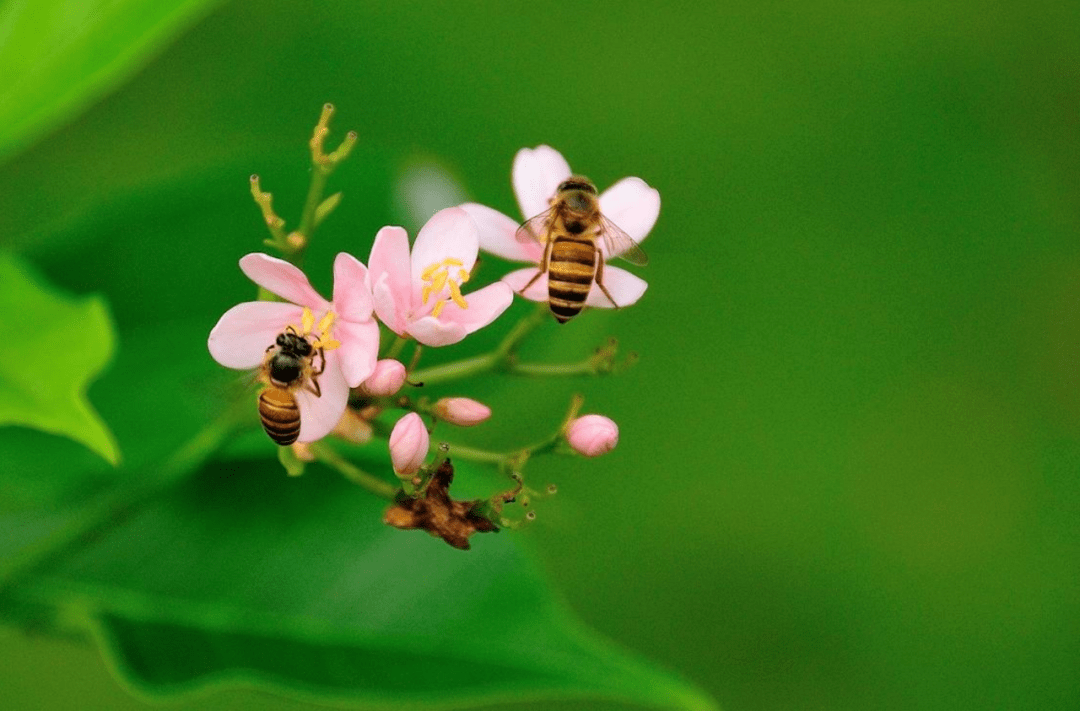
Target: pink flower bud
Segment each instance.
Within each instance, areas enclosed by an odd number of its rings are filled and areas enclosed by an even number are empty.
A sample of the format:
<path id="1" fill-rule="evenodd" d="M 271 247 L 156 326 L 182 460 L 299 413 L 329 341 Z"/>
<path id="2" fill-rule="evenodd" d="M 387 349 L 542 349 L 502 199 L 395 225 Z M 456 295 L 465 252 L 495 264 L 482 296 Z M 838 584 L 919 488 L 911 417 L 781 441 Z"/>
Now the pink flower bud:
<path id="1" fill-rule="evenodd" d="M 610 451 L 617 445 L 619 436 L 618 427 L 614 421 L 601 415 L 589 414 L 578 418 L 571 422 L 566 433 L 567 441 L 575 451 L 587 457 L 597 457 Z"/>
<path id="2" fill-rule="evenodd" d="M 413 476 L 419 470 L 427 455 L 430 442 L 429 434 L 420 416 L 415 413 L 409 413 L 403 417 L 395 424 L 389 439 L 389 448 L 392 462 L 395 473 L 399 478 L 407 479 Z"/>
<path id="3" fill-rule="evenodd" d="M 407 375 L 405 367 L 402 363 L 392 359 L 378 360 L 372 373 L 360 386 L 360 390 L 364 394 L 375 397 L 388 397 L 397 393 L 405 382 Z"/>
<path id="4" fill-rule="evenodd" d="M 433 410 L 438 418 L 455 425 L 462 426 L 474 426 L 488 419 L 491 414 L 491 409 L 477 401 L 462 397 L 453 397 L 439 399 L 433 406 Z"/>

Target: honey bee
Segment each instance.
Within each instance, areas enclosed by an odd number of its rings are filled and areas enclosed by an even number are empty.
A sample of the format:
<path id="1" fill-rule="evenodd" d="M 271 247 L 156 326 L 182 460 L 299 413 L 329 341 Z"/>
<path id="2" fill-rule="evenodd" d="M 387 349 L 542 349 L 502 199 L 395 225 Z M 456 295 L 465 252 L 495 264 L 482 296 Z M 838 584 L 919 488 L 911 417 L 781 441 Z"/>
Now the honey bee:
<path id="1" fill-rule="evenodd" d="M 317 397 L 321 397 L 321 390 L 317 378 L 326 368 L 324 348 L 313 346 L 305 336 L 299 334 L 291 325 L 283 332 L 278 334 L 275 343 L 269 347 L 258 377 L 266 386 L 260 393 L 258 399 L 258 409 L 262 425 L 270 438 L 279 445 L 290 445 L 297 440 L 301 428 L 300 412 L 294 393 L 305 386 Z M 317 371 L 313 365 L 317 356 L 321 361 Z"/>
<path id="2" fill-rule="evenodd" d="M 572 176 L 560 184 L 547 210 L 529 219 L 517 230 L 516 237 L 521 242 L 537 242 L 545 248 L 538 272 L 520 291 L 524 292 L 543 274 L 548 272 L 548 301 L 551 312 L 559 323 L 565 323 L 581 311 L 594 282 L 615 308 L 619 307 L 603 283 L 604 256 L 617 256 L 635 265 L 644 266 L 649 260 L 633 239 L 601 213 L 596 186 L 584 176 Z M 603 251 L 598 243 L 598 239 L 603 241 Z"/>

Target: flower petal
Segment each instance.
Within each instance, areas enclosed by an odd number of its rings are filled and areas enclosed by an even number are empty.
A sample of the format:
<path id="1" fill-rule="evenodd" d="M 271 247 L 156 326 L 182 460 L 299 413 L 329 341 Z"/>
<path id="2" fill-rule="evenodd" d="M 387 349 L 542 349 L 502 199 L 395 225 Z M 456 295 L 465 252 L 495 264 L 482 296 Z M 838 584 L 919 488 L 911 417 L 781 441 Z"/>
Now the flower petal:
<path id="1" fill-rule="evenodd" d="M 648 287 L 647 282 L 633 274 L 620 268 L 605 264 L 603 274 L 603 283 L 619 307 L 630 306 L 638 301 Z M 605 308 L 615 308 L 615 306 L 599 288 L 594 282 L 586 301 L 587 306 Z"/>
<path id="2" fill-rule="evenodd" d="M 429 315 L 410 322 L 407 327 L 408 333 L 420 343 L 430 346 L 440 346 L 449 345 L 461 341 L 469 333 L 463 325 L 456 323 L 444 321 Z"/>
<path id="3" fill-rule="evenodd" d="M 439 316 L 440 321 L 459 324 L 464 327 L 467 332 L 471 333 L 491 323 L 509 307 L 513 299 L 513 294 L 508 284 L 500 281 L 464 296 L 469 308 L 463 309 L 453 302 L 448 303 Z"/>
<path id="4" fill-rule="evenodd" d="M 328 303 L 313 289 L 304 273 L 297 267 L 286 261 L 261 253 L 253 253 L 243 256 L 239 263 L 242 270 L 253 282 L 287 301 L 308 307 L 314 311 L 320 311 L 328 308 Z"/>
<path id="5" fill-rule="evenodd" d="M 294 304 L 279 302 L 258 301 L 242 303 L 229 309 L 219 320 L 210 333 L 208 340 L 208 348 L 213 358 L 223 366 L 236 369 L 248 369 L 260 366 L 269 347 L 274 345 L 277 335 L 284 331 L 287 325 L 299 326 L 303 308 Z"/>
<path id="6" fill-rule="evenodd" d="M 403 228 L 389 226 L 381 228 L 376 236 L 370 253 L 368 265 L 368 279 L 374 297 L 380 280 L 385 277 L 382 310 L 379 310 L 379 299 L 375 297 L 375 306 L 380 319 L 393 330 L 400 333 L 398 320 L 392 317 L 390 313 L 405 314 L 411 307 L 412 292 L 408 235 Z M 387 309 L 392 304 L 392 310 Z"/>
<path id="7" fill-rule="evenodd" d="M 527 220 L 548 209 L 550 200 L 554 195 L 559 184 L 571 176 L 570 166 L 558 151 L 546 145 L 542 145 L 532 149 L 522 148 L 515 156 L 512 171 L 512 183 L 523 217 Z"/>
<path id="8" fill-rule="evenodd" d="M 629 177 L 616 182 L 598 197 L 602 214 L 624 231 L 636 242 L 643 241 L 656 222 L 660 209 L 660 193 L 639 178 Z"/>
<path id="9" fill-rule="evenodd" d="M 411 275 L 413 287 L 418 295 L 423 284 L 422 274 L 425 269 L 446 259 L 456 259 L 462 263 L 461 270 L 471 271 L 476 259 L 479 246 L 479 239 L 477 225 L 466 211 L 457 207 L 440 210 L 422 227 L 413 245 Z"/>
<path id="10" fill-rule="evenodd" d="M 513 271 L 503 277 L 502 282 L 506 283 L 512 290 L 525 298 L 534 301 L 548 301 L 548 282 L 547 273 L 542 273 L 529 287 L 523 294 L 522 288 L 537 275 L 538 269 L 533 267 Z"/>
<path id="11" fill-rule="evenodd" d="M 338 357 L 344 377 L 350 387 L 357 387 L 373 373 L 377 359 L 379 340 L 379 327 L 373 319 L 362 323 L 340 320 L 334 324 L 333 335 L 341 343 Z"/>
<path id="12" fill-rule="evenodd" d="M 355 322 L 370 321 L 373 308 L 372 298 L 367 278 L 367 268 L 359 261 L 347 253 L 342 252 L 337 255 L 334 264 L 333 308 L 339 318 Z"/>
<path id="13" fill-rule="evenodd" d="M 315 441 L 324 437 L 334 429 L 344 413 L 347 403 L 349 388 L 342 373 L 339 350 L 326 352 L 326 366 L 324 372 L 316 377 L 322 394 L 318 397 L 305 386 L 294 393 L 300 410 L 301 427 L 297 441 L 302 443 Z"/>
<path id="14" fill-rule="evenodd" d="M 372 291 L 374 310 L 380 321 L 399 336 L 405 336 L 406 322 L 404 314 L 409 307 L 409 299 L 402 302 L 397 301 L 390 285 L 390 275 L 384 272 L 374 284 Z"/>
<path id="15" fill-rule="evenodd" d="M 516 234 L 519 224 L 509 217 L 491 208 L 475 203 L 466 203 L 459 206 L 467 212 L 476 223 L 479 231 L 479 241 L 480 249 L 496 256 L 512 261 L 539 263 L 543 254 L 543 246 L 532 240 L 525 242 L 517 241 Z"/>

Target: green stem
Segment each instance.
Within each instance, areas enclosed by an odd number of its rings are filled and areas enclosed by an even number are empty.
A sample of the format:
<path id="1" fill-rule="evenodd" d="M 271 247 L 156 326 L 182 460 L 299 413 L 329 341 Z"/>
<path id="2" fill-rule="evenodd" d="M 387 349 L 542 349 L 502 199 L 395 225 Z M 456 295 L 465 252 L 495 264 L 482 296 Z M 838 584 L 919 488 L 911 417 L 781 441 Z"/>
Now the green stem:
<path id="1" fill-rule="evenodd" d="M 594 375 L 598 373 L 594 360 L 591 358 L 577 363 L 553 364 L 538 364 L 512 363 L 508 368 L 508 372 L 517 375 L 532 377 L 562 377 L 584 375 Z"/>
<path id="2" fill-rule="evenodd" d="M 316 210 L 322 201 L 323 194 L 328 177 L 333 168 L 333 164 L 325 165 L 314 164 L 312 168 L 312 175 L 306 201 L 303 209 L 299 226 L 297 231 L 306 238 L 306 242 L 311 240 L 315 226 L 315 218 Z M 296 261 L 299 262 L 303 253 L 303 248 L 296 249 Z"/>
<path id="3" fill-rule="evenodd" d="M 548 308 L 546 303 L 539 303 L 534 311 L 521 319 L 492 352 L 478 356 L 432 367 L 413 372 L 410 377 L 411 381 L 430 385 L 463 378 L 509 367 L 513 355 L 523 340 L 542 323 Z"/>
<path id="4" fill-rule="evenodd" d="M 383 357 L 385 359 L 397 359 L 401 353 L 408 341 L 405 337 L 398 336 L 392 343 Z"/>
<path id="5" fill-rule="evenodd" d="M 311 450 L 320 461 L 341 473 L 348 480 L 381 497 L 393 501 L 399 488 L 383 480 L 360 469 L 323 442 L 311 444 Z"/>

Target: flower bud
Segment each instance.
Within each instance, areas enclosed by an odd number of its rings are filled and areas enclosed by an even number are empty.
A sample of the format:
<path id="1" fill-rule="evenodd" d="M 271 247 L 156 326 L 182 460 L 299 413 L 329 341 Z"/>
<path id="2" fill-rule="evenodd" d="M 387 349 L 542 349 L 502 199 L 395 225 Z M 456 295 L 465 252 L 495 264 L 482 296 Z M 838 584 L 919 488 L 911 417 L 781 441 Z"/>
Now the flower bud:
<path id="1" fill-rule="evenodd" d="M 438 418 L 455 425 L 462 426 L 474 426 L 488 419 L 491 414 L 490 408 L 475 400 L 462 397 L 453 397 L 439 399 L 433 406 L 433 411 Z"/>
<path id="2" fill-rule="evenodd" d="M 403 417 L 395 424 L 389 439 L 389 448 L 392 462 L 395 473 L 399 478 L 408 479 L 420 469 L 427 455 L 430 441 L 429 434 L 420 416 L 415 413 L 409 413 Z"/>
<path id="3" fill-rule="evenodd" d="M 360 385 L 359 389 L 363 394 L 375 397 L 388 397 L 397 393 L 405 382 L 407 375 L 405 367 L 401 362 L 391 359 L 382 359 L 377 362 L 371 375 Z"/>
<path id="4" fill-rule="evenodd" d="M 566 432 L 567 441 L 575 451 L 587 457 L 597 457 L 610 451 L 617 445 L 619 436 L 618 427 L 614 421 L 601 415 L 589 414 L 580 417 L 572 421 Z"/>
<path id="5" fill-rule="evenodd" d="M 337 437 L 356 444 L 365 444 L 373 438 L 373 429 L 369 421 L 361 416 L 357 411 L 347 407 L 340 420 L 331 433 Z"/>

